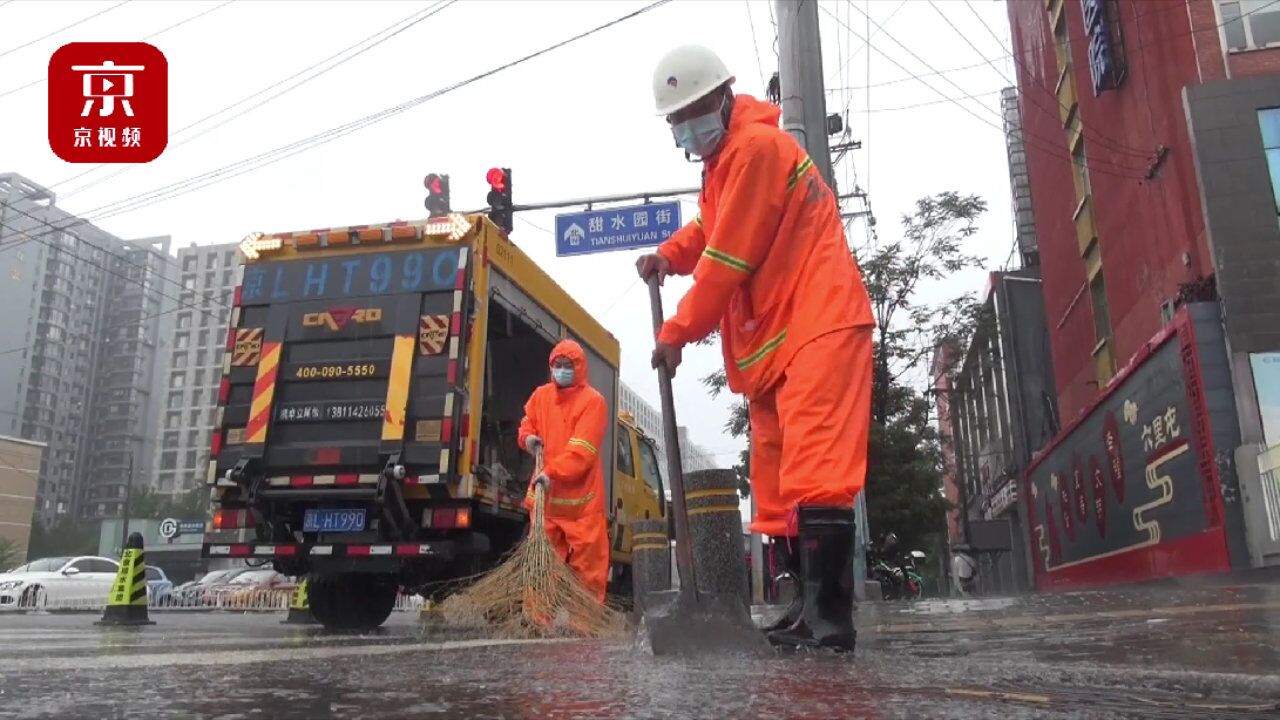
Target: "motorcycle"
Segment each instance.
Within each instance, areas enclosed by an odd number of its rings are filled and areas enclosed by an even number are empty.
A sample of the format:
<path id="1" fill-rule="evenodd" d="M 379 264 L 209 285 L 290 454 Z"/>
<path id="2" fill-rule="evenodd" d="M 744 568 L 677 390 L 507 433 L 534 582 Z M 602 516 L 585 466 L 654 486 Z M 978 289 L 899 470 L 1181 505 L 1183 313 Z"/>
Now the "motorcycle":
<path id="1" fill-rule="evenodd" d="M 900 556 L 893 552 L 898 542 L 895 533 L 888 533 L 878 548 L 870 548 L 868 552 L 868 562 L 871 578 L 879 582 L 882 596 L 886 600 L 917 600 L 922 597 L 924 586 L 923 577 L 918 573 L 917 562 L 925 560 L 925 555 L 922 551 L 914 550 Z"/>

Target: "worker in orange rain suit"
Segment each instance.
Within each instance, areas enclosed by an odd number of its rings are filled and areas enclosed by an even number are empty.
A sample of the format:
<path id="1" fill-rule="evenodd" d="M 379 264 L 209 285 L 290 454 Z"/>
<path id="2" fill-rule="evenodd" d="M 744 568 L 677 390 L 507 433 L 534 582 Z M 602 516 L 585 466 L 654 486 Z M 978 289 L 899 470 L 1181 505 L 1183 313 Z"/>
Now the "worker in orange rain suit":
<path id="1" fill-rule="evenodd" d="M 519 445 L 534 455 L 540 447 L 544 456 L 544 467 L 533 483 L 543 483 L 546 489 L 545 528 L 558 553 L 603 604 L 605 598 L 610 550 L 605 513 L 603 474 L 600 453 L 607 431 L 608 413 L 605 398 L 588 384 L 586 357 L 580 345 L 573 340 L 563 340 L 553 348 L 550 358 L 552 382 L 537 387 L 527 402 L 518 437 Z M 532 483 L 524 505 L 532 510 Z"/>
<path id="2" fill-rule="evenodd" d="M 787 564 L 800 581 L 802 593 L 780 620 L 766 628 L 774 644 L 853 650 L 856 637 L 852 622 L 854 499 L 865 483 L 869 439 L 873 316 L 859 269 L 846 244 L 839 208 L 831 191 L 801 146 L 779 127 L 779 108 L 729 89 L 734 79 L 714 52 L 698 45 L 671 50 L 659 63 L 652 80 L 657 112 L 669 121 L 677 146 L 704 163 L 698 217 L 637 263 L 641 276 L 693 273 L 694 282 L 658 335 L 653 365 L 666 364 L 673 374 L 680 361 L 682 346 L 702 338 L 719 326 L 729 388 L 748 397 L 751 431 L 750 479 L 758 510 L 751 531 L 776 536 L 775 545 L 787 549 Z"/>

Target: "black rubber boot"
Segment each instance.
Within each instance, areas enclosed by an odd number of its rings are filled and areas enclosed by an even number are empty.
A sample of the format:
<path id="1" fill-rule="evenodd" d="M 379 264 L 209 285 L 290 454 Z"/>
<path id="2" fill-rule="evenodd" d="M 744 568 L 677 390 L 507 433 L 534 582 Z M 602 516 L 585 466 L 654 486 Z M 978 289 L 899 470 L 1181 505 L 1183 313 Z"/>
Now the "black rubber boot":
<path id="1" fill-rule="evenodd" d="M 785 574 L 790 575 L 792 581 L 796 586 L 793 596 L 781 615 L 776 620 L 761 627 L 764 632 L 772 632 L 790 627 L 799 619 L 803 606 L 803 594 L 800 590 L 801 570 L 797 539 L 780 536 L 774 538 L 771 546 L 774 550 L 778 572 L 770 581 L 775 583 Z"/>
<path id="2" fill-rule="evenodd" d="M 853 555 L 855 516 L 852 508 L 825 506 L 800 506 L 799 511 L 799 552 L 803 605 L 799 619 L 789 627 L 768 633 L 769 642 L 785 648 L 821 648 L 844 652 L 853 652 L 856 642 L 856 633 L 853 623 L 854 602 Z"/>

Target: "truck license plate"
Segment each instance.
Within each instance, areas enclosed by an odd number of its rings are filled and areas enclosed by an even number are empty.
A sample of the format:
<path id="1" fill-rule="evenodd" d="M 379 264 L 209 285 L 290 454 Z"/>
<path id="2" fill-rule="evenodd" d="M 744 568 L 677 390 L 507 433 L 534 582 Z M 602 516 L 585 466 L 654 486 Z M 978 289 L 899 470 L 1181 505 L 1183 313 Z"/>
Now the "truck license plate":
<path id="1" fill-rule="evenodd" d="M 348 532 L 362 532 L 365 528 L 365 509 L 307 509 L 304 515 L 304 532 L 325 532 L 329 533 Z"/>

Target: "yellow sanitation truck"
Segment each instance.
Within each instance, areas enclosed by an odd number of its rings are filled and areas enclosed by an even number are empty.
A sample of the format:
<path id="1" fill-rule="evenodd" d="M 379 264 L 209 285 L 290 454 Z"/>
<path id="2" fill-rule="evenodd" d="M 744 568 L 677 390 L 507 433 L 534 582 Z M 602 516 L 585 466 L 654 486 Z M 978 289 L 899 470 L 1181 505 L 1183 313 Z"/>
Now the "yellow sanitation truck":
<path id="1" fill-rule="evenodd" d="M 214 507 L 203 547 L 204 557 L 272 564 L 280 573 L 310 577 L 310 607 L 319 621 L 330 628 L 373 628 L 386 620 L 400 591 L 431 595 L 452 580 L 478 573 L 494 565 L 525 533 L 529 518 L 522 504 L 533 461 L 516 445 L 523 404 L 536 386 L 547 381 L 549 350 L 562 338 L 575 338 L 587 352 L 591 384 L 605 397 L 616 418 L 603 452 L 612 546 L 611 591 L 626 595 L 630 581 L 630 521 L 665 517 L 664 489 L 653 444 L 618 407 L 619 342 L 484 216 L 454 214 L 429 220 L 248 236 L 239 245 L 243 262 L 229 327 L 208 476 Z"/>

